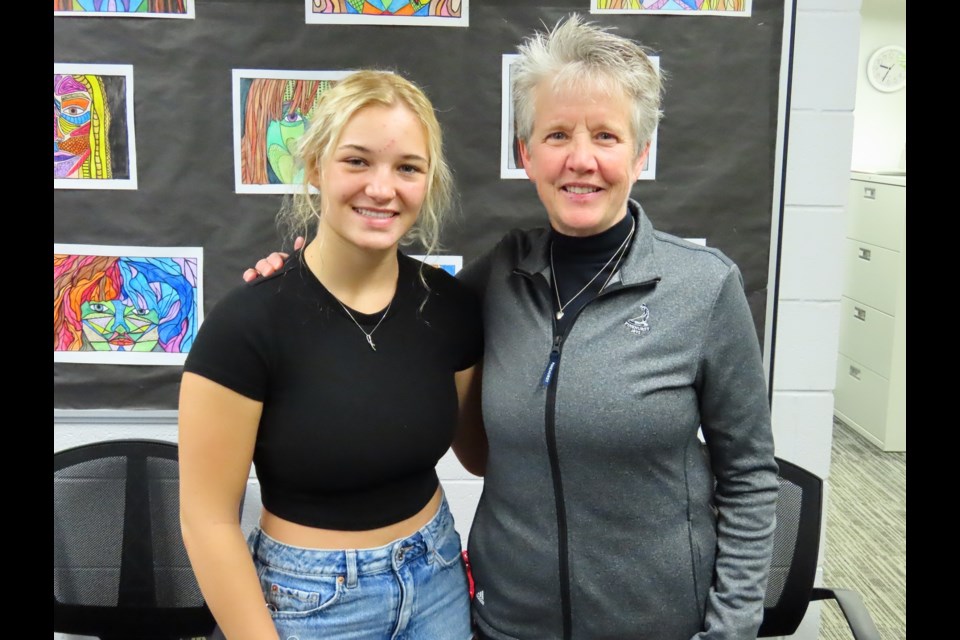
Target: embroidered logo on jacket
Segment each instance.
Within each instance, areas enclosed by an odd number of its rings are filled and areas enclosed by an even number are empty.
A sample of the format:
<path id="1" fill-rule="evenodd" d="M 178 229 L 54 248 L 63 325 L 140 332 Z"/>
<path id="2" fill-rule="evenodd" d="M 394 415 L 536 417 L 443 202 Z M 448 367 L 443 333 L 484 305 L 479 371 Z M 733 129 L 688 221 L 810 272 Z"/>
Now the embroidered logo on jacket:
<path id="1" fill-rule="evenodd" d="M 485 591 L 481 590 L 477 592 L 475 597 L 477 601 L 478 601 L 480 605 L 484 605 L 485 604 L 484 599 L 484 592 Z"/>
<path id="2" fill-rule="evenodd" d="M 650 313 L 648 308 L 645 304 L 640 304 L 641 314 L 638 316 L 627 320 L 624 324 L 631 332 L 637 335 L 642 335 L 646 333 L 650 330 L 649 322 L 648 322 Z"/>

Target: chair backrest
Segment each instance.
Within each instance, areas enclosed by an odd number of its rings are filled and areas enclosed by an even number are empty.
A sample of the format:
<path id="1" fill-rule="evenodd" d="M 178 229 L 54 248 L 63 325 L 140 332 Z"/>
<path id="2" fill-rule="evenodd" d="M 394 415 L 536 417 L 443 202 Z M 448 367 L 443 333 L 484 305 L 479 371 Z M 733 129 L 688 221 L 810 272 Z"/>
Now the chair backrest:
<path id="1" fill-rule="evenodd" d="M 54 631 L 107 638 L 163 639 L 207 635 L 214 628 L 214 620 L 202 596 L 183 545 L 179 519 L 179 470 L 176 443 L 161 441 L 128 439 L 97 442 L 54 453 Z"/>
<path id="2" fill-rule="evenodd" d="M 798 628 L 810 603 L 816 575 L 821 529 L 823 482 L 818 476 L 790 462 L 777 458 L 779 486 L 776 513 L 777 520 L 772 561 L 764 605 L 764 618 L 758 634 L 760 638 L 792 635 Z"/>

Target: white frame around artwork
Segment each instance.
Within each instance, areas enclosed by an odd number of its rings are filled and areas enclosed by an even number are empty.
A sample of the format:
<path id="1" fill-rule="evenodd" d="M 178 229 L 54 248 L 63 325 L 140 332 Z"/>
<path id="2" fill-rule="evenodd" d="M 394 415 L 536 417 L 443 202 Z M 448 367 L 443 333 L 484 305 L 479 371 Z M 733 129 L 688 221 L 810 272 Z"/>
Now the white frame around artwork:
<path id="1" fill-rule="evenodd" d="M 430 17 L 402 16 L 347 13 L 337 14 L 316 13 L 312 11 L 313 0 L 304 0 L 305 6 L 305 24 L 361 25 L 412 26 L 439 27 L 469 27 L 469 0 L 461 0 L 461 13 L 459 17 Z"/>
<path id="2" fill-rule="evenodd" d="M 647 4 L 647 9 L 611 9 L 599 7 L 599 0 L 590 0 L 590 13 L 607 15 L 614 14 L 655 15 L 680 15 L 689 17 L 708 16 L 743 17 L 750 17 L 752 10 L 752 0 L 744 0 L 744 9 L 739 11 L 729 11 L 686 9 L 666 8 L 668 9 L 649 8 L 658 2 L 649 3 L 641 2 L 641 5 Z M 661 2 L 660 4 L 669 4 Z"/>
<path id="3" fill-rule="evenodd" d="M 235 185 L 235 192 L 239 194 L 292 194 L 301 190 L 301 185 L 293 184 L 246 184 L 242 182 L 241 160 L 241 144 L 243 124 L 241 117 L 241 81 L 245 79 L 314 80 L 341 80 L 351 74 L 354 70 L 290 70 L 265 69 L 232 69 L 233 152 Z"/>
<path id="4" fill-rule="evenodd" d="M 147 12 L 127 12 L 93 11 L 54 10 L 54 16 L 65 17 L 100 17 L 123 18 L 150 18 L 173 19 L 195 19 L 195 0 L 184 0 L 185 9 L 185 13 Z"/>
<path id="5" fill-rule="evenodd" d="M 134 117 L 134 97 L 133 66 L 128 64 L 94 64 L 54 63 L 54 74 L 74 75 L 121 76 L 125 78 L 124 86 L 125 96 L 125 113 L 127 124 L 127 145 L 129 177 L 118 179 L 88 179 L 54 178 L 54 189 L 107 190 L 138 190 L 135 124 Z"/>
<path id="6" fill-rule="evenodd" d="M 196 326 L 194 330 L 194 337 L 202 324 L 204 303 L 203 286 L 204 260 L 202 247 L 155 247 L 77 244 L 62 244 L 54 243 L 54 254 L 90 256 L 128 257 L 195 258 L 197 263 L 196 302 Z M 166 365 L 183 366 L 188 353 L 145 352 L 81 351 L 58 351 L 54 350 L 54 362 L 69 363 L 125 365 Z"/>
<path id="7" fill-rule="evenodd" d="M 427 264 L 442 268 L 452 275 L 456 275 L 462 268 L 463 264 L 463 259 L 462 255 L 440 255 L 434 254 L 429 256 L 421 255 L 410 255 L 409 257 L 419 260 Z"/>

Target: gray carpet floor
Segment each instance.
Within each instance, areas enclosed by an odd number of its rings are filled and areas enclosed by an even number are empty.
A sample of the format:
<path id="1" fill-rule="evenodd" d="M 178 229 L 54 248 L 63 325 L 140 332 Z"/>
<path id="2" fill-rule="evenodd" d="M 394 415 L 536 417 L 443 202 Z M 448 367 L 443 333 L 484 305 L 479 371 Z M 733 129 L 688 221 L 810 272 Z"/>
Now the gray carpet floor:
<path id="1" fill-rule="evenodd" d="M 901 640 L 906 638 L 906 452 L 884 452 L 842 423 L 835 420 L 827 508 L 826 544 L 824 562 L 824 586 L 846 588 L 859 592 L 880 633 L 881 640 Z M 830 602 L 822 607 L 820 640 L 849 640 L 852 636 L 836 603 Z"/>

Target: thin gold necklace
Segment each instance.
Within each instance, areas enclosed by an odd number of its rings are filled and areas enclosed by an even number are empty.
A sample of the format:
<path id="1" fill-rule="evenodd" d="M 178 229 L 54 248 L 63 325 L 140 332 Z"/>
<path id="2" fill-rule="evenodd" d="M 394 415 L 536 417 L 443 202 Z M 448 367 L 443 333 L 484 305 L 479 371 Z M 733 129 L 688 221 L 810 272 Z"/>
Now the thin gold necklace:
<path id="1" fill-rule="evenodd" d="M 550 249 L 550 263 L 553 283 L 558 309 L 555 316 L 558 321 L 564 317 L 564 310 L 596 280 L 618 255 L 620 256 L 610 274 L 600 289 L 601 290 L 606 287 L 616 270 L 616 269 L 635 230 L 636 220 L 631 218 L 632 224 L 629 232 L 623 242 L 611 256 L 601 269 L 572 297 L 565 303 L 561 303 L 559 295 L 559 291 L 557 273 L 554 267 L 553 248 L 553 243 L 551 240 Z"/>
<path id="2" fill-rule="evenodd" d="M 372 337 L 373 334 L 383 321 L 392 306 L 392 300 L 388 304 L 380 319 L 370 332 L 366 332 L 347 307 L 335 296 L 333 296 L 334 298 L 364 335 L 368 344 L 373 351 L 376 351 L 376 347 Z"/>

